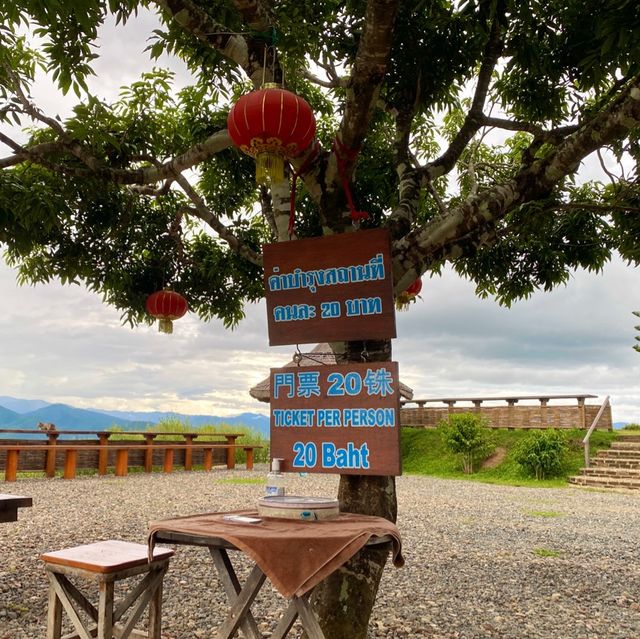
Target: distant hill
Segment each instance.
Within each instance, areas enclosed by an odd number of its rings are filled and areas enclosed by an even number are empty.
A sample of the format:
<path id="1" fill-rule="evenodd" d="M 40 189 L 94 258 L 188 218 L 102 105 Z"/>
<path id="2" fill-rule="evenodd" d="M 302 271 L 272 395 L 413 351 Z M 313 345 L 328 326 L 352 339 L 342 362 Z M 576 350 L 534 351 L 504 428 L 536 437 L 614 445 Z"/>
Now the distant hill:
<path id="1" fill-rule="evenodd" d="M 18 413 L 5 407 L 0 405 L 0 424 L 3 424 L 13 422 L 13 420 L 17 419 L 21 416 Z"/>
<path id="2" fill-rule="evenodd" d="M 26 413 L 51 405 L 43 400 L 29 400 L 21 399 L 5 396 L 0 396 L 0 406 L 20 414 Z"/>
<path id="3" fill-rule="evenodd" d="M 196 427 L 212 424 L 216 425 L 222 423 L 234 426 L 246 426 L 252 428 L 268 438 L 270 429 L 269 422 L 269 417 L 261 414 L 249 413 L 243 413 L 235 416 L 194 415 L 171 412 L 163 412 L 155 411 L 147 412 L 125 411 L 101 411 L 108 415 L 121 419 L 136 420 L 141 420 L 150 423 L 157 423 L 160 421 L 168 419 L 176 419 L 184 422 L 188 422 L 191 426 Z"/>
<path id="4" fill-rule="evenodd" d="M 614 430 L 618 430 L 624 428 L 629 422 L 614 422 L 613 424 L 613 428 Z"/>
<path id="5" fill-rule="evenodd" d="M 145 430 L 149 426 L 169 418 L 187 422 L 195 428 L 207 424 L 217 424 L 224 423 L 233 426 L 246 426 L 254 429 L 264 436 L 269 438 L 269 418 L 265 415 L 250 413 L 243 413 L 237 416 L 225 417 L 209 415 L 191 415 L 168 412 L 111 411 L 80 409 L 64 404 L 49 404 L 40 400 L 25 400 L 0 396 L 0 428 L 11 429 L 35 429 L 40 421 L 53 423 L 61 430 L 105 430 L 116 425 L 126 430 Z M 22 412 L 27 406 L 35 406 L 31 410 Z M 14 407 L 9 408 L 8 404 Z"/>

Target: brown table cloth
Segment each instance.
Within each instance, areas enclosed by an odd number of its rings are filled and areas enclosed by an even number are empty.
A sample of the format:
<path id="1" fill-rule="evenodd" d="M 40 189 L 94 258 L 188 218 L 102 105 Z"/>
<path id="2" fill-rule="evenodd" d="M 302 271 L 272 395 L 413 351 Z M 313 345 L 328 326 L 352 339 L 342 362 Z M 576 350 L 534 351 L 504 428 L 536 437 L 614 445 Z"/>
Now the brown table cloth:
<path id="1" fill-rule="evenodd" d="M 346 513 L 340 514 L 337 519 L 317 521 L 303 521 L 261 517 L 262 521 L 257 524 L 245 524 L 224 520 L 223 516 L 231 514 L 260 517 L 255 511 L 242 510 L 231 513 L 206 513 L 151 523 L 148 540 L 150 552 L 160 531 L 188 534 L 211 538 L 213 543 L 216 538 L 225 540 L 252 558 L 284 597 L 300 596 L 311 589 L 352 557 L 374 537 L 388 536 L 391 540 L 394 566 L 399 567 L 405 563 L 401 553 L 401 538 L 398 528 L 392 523 L 383 518 Z"/>

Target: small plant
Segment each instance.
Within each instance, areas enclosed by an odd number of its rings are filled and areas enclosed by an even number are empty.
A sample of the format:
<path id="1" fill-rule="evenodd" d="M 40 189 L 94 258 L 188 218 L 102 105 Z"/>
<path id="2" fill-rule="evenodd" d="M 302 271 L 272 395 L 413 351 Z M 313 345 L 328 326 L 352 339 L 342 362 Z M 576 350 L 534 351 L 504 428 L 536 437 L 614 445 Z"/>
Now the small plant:
<path id="1" fill-rule="evenodd" d="M 560 431 L 552 429 L 533 431 L 525 438 L 515 450 L 514 459 L 529 475 L 534 475 L 538 480 L 562 475 L 566 464 L 566 460 L 569 448 L 566 436 Z"/>
<path id="2" fill-rule="evenodd" d="M 473 473 L 475 463 L 482 460 L 493 451 L 494 447 L 487 419 L 472 413 L 453 414 L 446 420 L 441 421 L 439 425 L 443 443 L 449 451 L 461 457 L 463 470 L 465 474 Z"/>
<path id="3" fill-rule="evenodd" d="M 559 551 L 549 549 L 545 548 L 534 548 L 533 553 L 540 557 L 559 557 L 562 553 Z"/>

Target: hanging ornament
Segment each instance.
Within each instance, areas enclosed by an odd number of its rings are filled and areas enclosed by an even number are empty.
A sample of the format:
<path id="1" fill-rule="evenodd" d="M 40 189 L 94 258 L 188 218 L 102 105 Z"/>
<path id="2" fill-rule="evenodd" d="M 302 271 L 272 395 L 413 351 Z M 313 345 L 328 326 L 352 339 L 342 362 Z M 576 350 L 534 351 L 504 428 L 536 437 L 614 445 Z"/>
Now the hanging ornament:
<path id="1" fill-rule="evenodd" d="M 170 290 L 163 290 L 152 294 L 146 299 L 146 310 L 150 315 L 159 320 L 159 331 L 165 333 L 171 334 L 173 331 L 173 321 L 184 316 L 188 309 L 187 301 L 178 293 Z"/>
<path id="2" fill-rule="evenodd" d="M 298 156 L 313 142 L 316 126 L 315 119 L 310 106 L 303 98 L 272 83 L 266 83 L 264 87 L 243 96 L 234 104 L 229 113 L 227 121 L 228 132 L 234 144 L 256 160 L 256 182 L 267 186 L 284 180 L 284 159 Z"/>
<path id="3" fill-rule="evenodd" d="M 408 309 L 411 303 L 415 302 L 415 301 L 422 289 L 422 280 L 418 278 L 404 291 L 399 294 L 396 298 L 395 304 L 398 311 L 400 311 Z"/>

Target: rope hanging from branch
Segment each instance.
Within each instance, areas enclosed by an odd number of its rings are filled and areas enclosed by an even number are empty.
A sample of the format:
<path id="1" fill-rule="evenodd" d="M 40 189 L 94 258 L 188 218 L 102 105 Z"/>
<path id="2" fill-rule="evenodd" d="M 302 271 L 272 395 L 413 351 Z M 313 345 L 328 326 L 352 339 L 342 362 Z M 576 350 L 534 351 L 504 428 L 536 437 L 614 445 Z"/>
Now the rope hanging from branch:
<path id="1" fill-rule="evenodd" d="M 360 148 L 352 150 L 346 148 L 339 138 L 335 137 L 333 145 L 333 150 L 336 156 L 337 165 L 346 199 L 349 207 L 352 222 L 355 227 L 359 226 L 360 222 L 369 218 L 369 213 L 362 211 L 356 210 L 353 200 L 348 178 L 347 173 L 348 164 L 355 161 L 359 153 Z"/>

